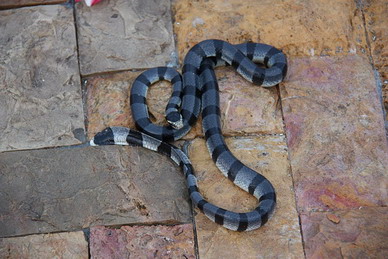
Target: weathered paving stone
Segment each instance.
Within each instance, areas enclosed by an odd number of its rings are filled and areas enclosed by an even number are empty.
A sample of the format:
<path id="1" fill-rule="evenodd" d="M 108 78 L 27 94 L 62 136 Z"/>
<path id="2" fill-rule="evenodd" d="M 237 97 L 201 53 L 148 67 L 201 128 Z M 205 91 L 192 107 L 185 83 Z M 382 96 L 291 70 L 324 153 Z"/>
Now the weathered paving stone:
<path id="1" fill-rule="evenodd" d="M 90 239 L 90 253 L 92 258 L 180 258 L 195 258 L 193 227 L 191 224 L 183 224 L 185 225 L 165 226 L 124 226 L 119 229 L 111 229 L 104 227 L 95 227 L 91 228 Z"/>
<path id="2" fill-rule="evenodd" d="M 139 74 L 139 72 L 121 72 L 110 75 L 91 77 L 87 80 L 86 86 L 87 90 L 87 106 L 88 128 L 88 134 L 89 138 L 93 137 L 96 133 L 109 126 L 122 126 L 135 128 L 135 124 L 132 118 L 129 102 L 129 96 L 132 83 Z M 155 84 L 150 87 L 147 101 L 149 108 L 150 117 L 153 119 L 154 123 L 162 125 L 165 124 L 165 108 L 172 92 L 172 88 L 168 82 L 163 81 Z"/>
<path id="3" fill-rule="evenodd" d="M 366 41 L 361 12 L 357 9 L 355 1 L 341 0 L 342 1 L 333 0 L 293 1 L 289 0 L 283 1 L 245 1 L 236 0 L 226 1 L 222 0 L 208 1 L 200 1 L 180 0 L 175 2 L 174 7 L 175 18 L 174 31 L 177 36 L 177 44 L 179 52 L 179 57 L 182 61 L 188 49 L 198 42 L 207 39 L 221 39 L 235 43 L 240 43 L 248 41 L 267 43 L 282 49 L 289 55 L 307 56 L 322 55 L 331 55 L 349 53 L 362 53 L 366 48 Z"/>
<path id="4" fill-rule="evenodd" d="M 175 65 L 176 61 L 174 57 L 175 46 L 172 31 L 172 25 L 170 7 L 170 1 L 166 0 L 159 1 L 147 0 L 121 0 L 117 1 L 102 1 L 97 5 L 90 8 L 83 4 L 77 4 L 76 8 L 80 61 L 81 75 L 103 72 L 139 68 L 143 68 L 161 66 L 168 64 Z"/>
<path id="5" fill-rule="evenodd" d="M 220 89 L 221 109 L 221 115 L 223 126 L 223 132 L 227 135 L 237 135 L 256 133 L 283 133 L 282 117 L 279 102 L 278 93 L 276 88 L 267 89 L 255 86 L 244 79 L 231 68 L 220 68 L 215 70 Z M 108 126 L 123 126 L 135 128 L 129 104 L 129 96 L 132 83 L 139 74 L 139 72 L 121 72 L 110 75 L 91 77 L 87 79 L 87 102 L 88 136 L 90 138 L 103 129 Z M 164 81 L 150 87 L 147 102 L 149 106 L 150 116 L 156 124 L 165 125 L 165 108 L 172 91 L 169 83 Z M 186 137 L 191 138 L 202 134 L 201 120 L 198 120 L 195 126 Z"/>
<path id="6" fill-rule="evenodd" d="M 52 4 L 63 3 L 67 1 L 68 0 L 1 0 L 0 3 L 0 9 L 4 9 L 11 8 L 26 6 L 36 5 L 45 4 Z"/>
<path id="7" fill-rule="evenodd" d="M 198 246 L 200 258 L 304 258 L 297 212 L 296 210 L 289 163 L 287 159 L 287 148 L 284 136 L 262 136 L 264 137 L 240 138 L 227 138 L 226 141 L 232 152 L 244 163 L 268 178 L 276 189 L 278 202 L 275 213 L 263 227 L 257 230 L 248 232 L 236 232 L 230 231 L 212 222 L 197 209 L 195 219 L 197 232 Z M 210 158 L 204 141 L 196 138 L 190 147 L 190 158 L 193 164 L 195 172 L 198 178 L 199 190 L 207 200 L 221 207 L 239 212 L 249 211 L 257 206 L 257 202 L 255 198 L 241 190 L 219 172 Z"/>
<path id="8" fill-rule="evenodd" d="M 386 206 L 388 199 L 387 189 L 388 155 L 388 145 L 385 137 L 382 111 L 372 70 L 368 60 L 355 55 L 341 57 L 301 58 L 291 60 L 289 73 L 283 88 L 281 88 L 281 94 L 288 144 L 298 206 L 299 211 L 322 210 L 332 210 L 354 208 L 362 206 Z"/>
<path id="9" fill-rule="evenodd" d="M 274 87 L 266 89 L 252 84 L 240 76 L 234 69 L 230 68 L 224 68 L 216 69 L 216 75 L 218 80 L 220 91 L 220 100 L 222 128 L 224 134 L 229 135 L 260 133 L 268 133 L 272 134 L 279 133 L 283 133 L 283 127 L 281 111 L 279 104 L 279 95 L 277 89 Z"/>
<path id="10" fill-rule="evenodd" d="M 83 231 L 76 232 L 60 233 L 50 234 L 32 235 L 23 237 L 5 238 L 0 238 L 0 258 L 53 258 L 73 258 L 88 259 L 88 244 L 85 239 Z"/>
<path id="11" fill-rule="evenodd" d="M 78 144 L 84 140 L 84 119 L 76 49 L 75 30 L 73 22 L 73 10 L 64 6 L 53 5 L 49 6 L 29 7 L 25 8 L 0 11 L 0 140 L 0 151 L 19 149 L 29 149 L 63 145 Z"/>
<path id="12" fill-rule="evenodd" d="M 388 25 L 388 19 L 386 18 L 388 11 L 388 2 L 384 0 L 364 0 L 363 3 L 364 10 L 366 23 L 367 32 L 369 37 L 371 48 L 371 53 L 373 58 L 374 64 L 378 70 L 380 74 L 382 83 L 383 91 L 383 95 L 384 105 L 387 112 L 388 112 L 388 43 L 388 33 L 387 29 Z M 388 124 L 388 114 L 386 114 L 386 120 Z"/>
<path id="13" fill-rule="evenodd" d="M 8 152 L 0 154 L 0 236 L 4 237 L 34 233 L 42 233 L 75 230 L 95 225 L 108 225 L 161 222 L 173 224 L 191 221 L 191 216 L 186 187 L 183 176 L 179 168 L 162 155 L 142 148 L 132 147 L 104 146 L 106 147 L 96 147 Z"/>
<path id="14" fill-rule="evenodd" d="M 364 208 L 333 212 L 312 212 L 301 215 L 301 219 L 306 255 L 307 258 L 386 258 L 388 251 L 388 229 L 387 225 L 388 219 L 388 207 L 364 207 Z M 338 218 L 334 222 L 332 218 Z"/>

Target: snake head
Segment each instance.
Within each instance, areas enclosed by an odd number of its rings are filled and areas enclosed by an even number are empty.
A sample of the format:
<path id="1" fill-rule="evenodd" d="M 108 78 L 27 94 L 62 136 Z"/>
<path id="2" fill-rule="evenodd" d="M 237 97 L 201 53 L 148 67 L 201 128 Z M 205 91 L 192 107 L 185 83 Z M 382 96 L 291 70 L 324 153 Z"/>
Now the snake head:
<path id="1" fill-rule="evenodd" d="M 179 113 L 175 112 L 174 113 L 170 113 L 166 115 L 166 119 L 167 121 L 173 128 L 178 129 L 182 128 L 184 126 L 183 123 L 183 119 L 181 115 Z"/>
<path id="2" fill-rule="evenodd" d="M 94 136 L 92 140 L 90 140 L 90 144 L 91 146 L 108 145 L 113 145 L 115 144 L 114 135 L 112 129 L 109 127 L 100 132 L 99 132 Z"/>

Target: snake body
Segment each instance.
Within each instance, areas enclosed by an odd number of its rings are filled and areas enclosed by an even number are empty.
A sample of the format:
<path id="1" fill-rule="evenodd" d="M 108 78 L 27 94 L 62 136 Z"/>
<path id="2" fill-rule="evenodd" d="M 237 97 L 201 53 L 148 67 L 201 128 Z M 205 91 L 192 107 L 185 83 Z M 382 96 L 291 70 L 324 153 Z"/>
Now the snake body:
<path id="1" fill-rule="evenodd" d="M 276 203 L 276 195 L 273 186 L 265 177 L 246 166 L 231 153 L 224 140 L 221 129 L 218 84 L 214 71 L 214 67 L 222 65 L 229 65 L 234 67 L 240 75 L 252 83 L 266 87 L 274 86 L 283 80 L 287 71 L 287 61 L 285 55 L 279 50 L 269 45 L 254 43 L 247 43 L 235 45 L 219 40 L 205 40 L 192 47 L 185 58 L 182 70 L 183 80 L 178 72 L 172 68 L 160 67 L 148 70 L 139 75 L 132 85 L 130 99 L 132 113 L 136 125 L 142 132 L 120 127 L 110 127 L 99 133 L 91 140 L 90 145 L 105 145 L 109 144 L 128 145 L 138 145 L 165 154 L 181 167 L 185 175 L 190 197 L 193 203 L 211 220 L 231 230 L 240 231 L 247 231 L 256 229 L 266 223 L 269 217 L 273 213 Z M 248 213 L 237 213 L 220 208 L 206 201 L 199 192 L 193 169 L 187 154 L 180 149 L 166 142 L 178 140 L 188 132 L 197 119 L 201 111 L 202 124 L 207 146 L 213 160 L 222 173 L 240 188 L 256 197 L 259 202 L 258 207 Z M 166 80 L 172 82 L 173 92 L 166 109 L 166 118 L 170 125 L 166 126 L 155 125 L 150 120 L 146 103 L 147 88 L 159 80 Z M 255 63 L 262 64 L 265 68 L 259 66 Z"/>

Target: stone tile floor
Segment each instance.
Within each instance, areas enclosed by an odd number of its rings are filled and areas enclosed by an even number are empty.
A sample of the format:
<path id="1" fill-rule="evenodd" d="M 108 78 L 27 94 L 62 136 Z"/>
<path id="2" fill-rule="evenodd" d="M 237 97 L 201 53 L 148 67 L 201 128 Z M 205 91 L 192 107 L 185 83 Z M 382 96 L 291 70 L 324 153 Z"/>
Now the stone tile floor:
<path id="1" fill-rule="evenodd" d="M 2 0 L 0 7 L 0 258 L 336 258 L 388 258 L 388 146 L 387 141 L 388 75 L 388 2 L 384 0 L 243 1 L 239 0 L 192 1 L 188 0 L 104 0 L 91 8 L 64 0 Z M 128 104 L 128 92 L 135 77 L 143 70 L 155 66 L 168 65 L 180 68 L 183 57 L 190 47 L 203 39 L 218 38 L 234 43 L 251 41 L 269 43 L 283 50 L 289 58 L 289 71 L 285 82 L 271 89 L 253 87 L 229 68 L 221 68 L 216 71 L 220 86 L 223 129 L 231 150 L 244 162 L 270 179 L 279 194 L 276 212 L 266 225 L 259 230 L 243 233 L 231 232 L 211 222 L 190 204 L 181 172 L 166 157 L 140 148 L 128 147 L 89 147 L 83 144 L 97 132 L 110 125 L 134 127 Z M 252 197 L 235 187 L 216 170 L 206 150 L 199 121 L 197 126 L 184 138 L 191 141 L 190 156 L 198 177 L 201 190 L 207 199 L 229 209 L 245 211 L 254 207 L 256 202 Z M 167 83 L 161 82 L 152 87 L 149 94 L 150 112 L 157 123 L 163 123 L 164 106 L 171 91 Z"/>

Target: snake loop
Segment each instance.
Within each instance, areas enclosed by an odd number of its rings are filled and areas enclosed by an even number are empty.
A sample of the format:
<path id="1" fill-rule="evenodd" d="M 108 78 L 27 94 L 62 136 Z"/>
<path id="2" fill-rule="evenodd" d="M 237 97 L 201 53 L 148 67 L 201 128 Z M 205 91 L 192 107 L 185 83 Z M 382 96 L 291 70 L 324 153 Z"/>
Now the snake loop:
<path id="1" fill-rule="evenodd" d="M 221 130 L 218 84 L 214 71 L 214 67 L 225 65 L 233 66 L 240 75 L 253 84 L 269 87 L 276 85 L 284 79 L 287 71 L 287 60 L 285 55 L 279 50 L 269 45 L 254 43 L 248 43 L 233 45 L 221 40 L 206 40 L 199 43 L 189 50 L 185 58 L 181 76 L 175 69 L 164 67 L 159 67 L 147 70 L 136 78 L 131 89 L 130 99 L 131 109 L 136 126 L 141 132 L 121 127 L 110 127 L 99 133 L 91 140 L 90 145 L 106 145 L 110 144 L 127 145 L 138 145 L 167 155 L 178 165 L 182 168 L 186 178 L 187 186 L 191 200 L 209 219 L 231 230 L 240 231 L 247 231 L 256 229 L 266 223 L 269 217 L 273 213 L 276 203 L 276 195 L 273 186 L 265 177 L 246 166 L 233 155 L 225 143 Z M 256 209 L 246 213 L 237 213 L 220 208 L 206 201 L 199 192 L 193 168 L 187 155 L 182 150 L 166 142 L 177 140 L 184 136 L 196 122 L 201 111 L 202 124 L 207 146 L 213 160 L 223 175 L 227 177 L 236 185 L 258 199 L 259 203 Z M 170 125 L 162 126 L 153 124 L 149 118 L 146 98 L 148 87 L 159 80 L 166 80 L 171 82 L 173 86 L 173 92 L 166 109 L 166 118 Z M 256 64 L 262 64 L 264 68 Z"/>

